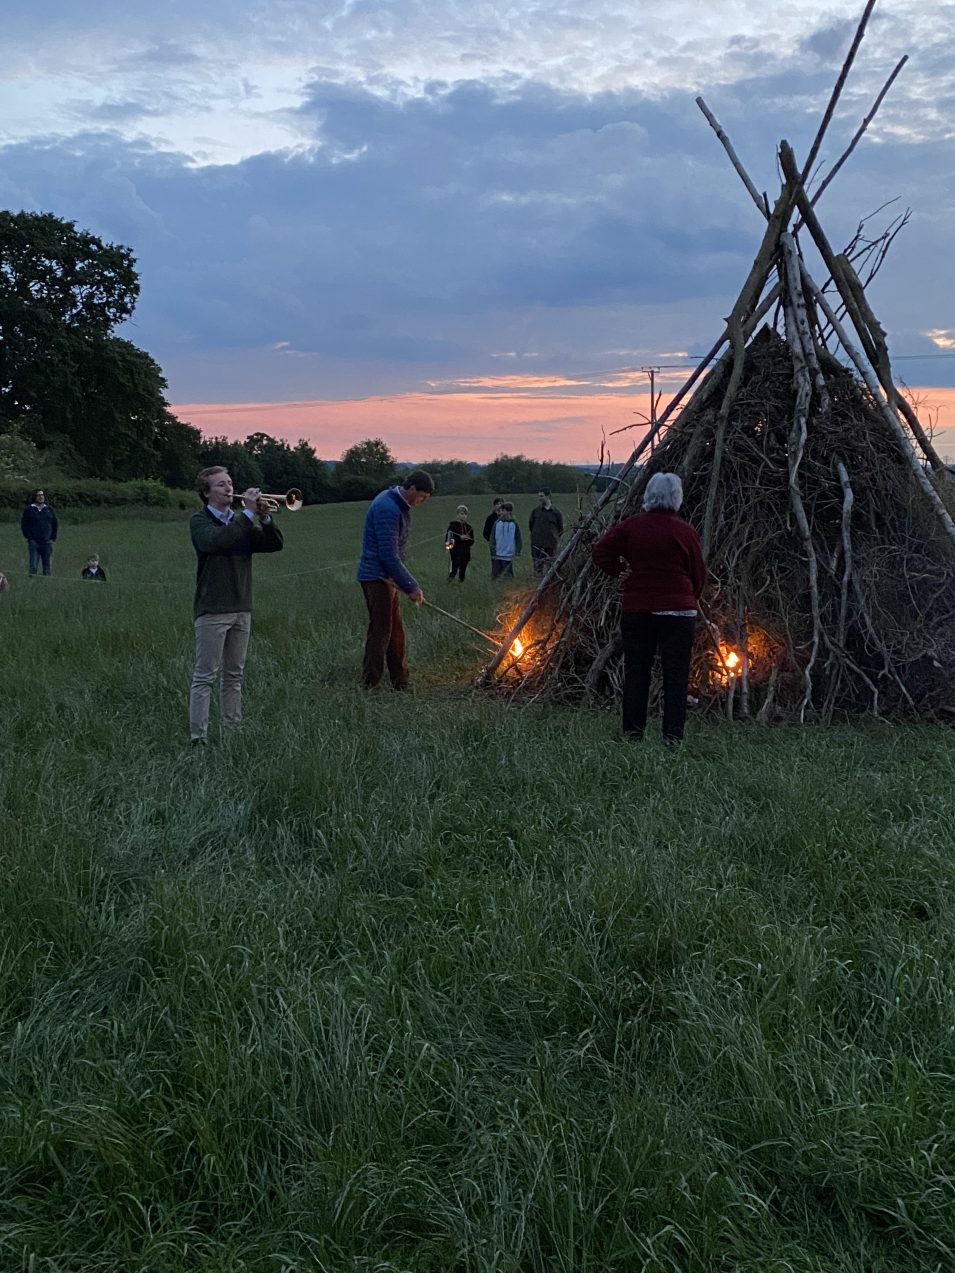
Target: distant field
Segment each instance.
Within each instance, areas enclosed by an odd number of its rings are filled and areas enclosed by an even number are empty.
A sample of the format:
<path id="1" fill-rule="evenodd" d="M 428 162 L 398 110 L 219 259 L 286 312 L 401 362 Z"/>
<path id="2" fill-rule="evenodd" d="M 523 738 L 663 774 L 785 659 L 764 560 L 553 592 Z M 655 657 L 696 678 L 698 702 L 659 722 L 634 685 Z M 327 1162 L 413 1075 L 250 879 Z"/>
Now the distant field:
<path id="1" fill-rule="evenodd" d="M 364 505 L 339 505 L 282 515 L 287 551 L 256 563 L 256 611 L 242 736 L 197 754 L 185 746 L 194 563 L 186 522 L 107 521 L 63 526 L 52 579 L 28 580 L 18 527 L 0 524 L 0 564 L 15 586 L 0 602 L 0 782 L 3 888 L 0 912 L 0 1270 L 28 1273 L 637 1273 L 947 1273 L 955 1268 L 955 756 L 952 731 L 933 727 L 764 730 L 692 723 L 684 750 L 622 746 L 613 714 L 504 706 L 471 691 L 481 645 L 437 613 L 406 607 L 416 697 L 363 696 L 356 684 L 365 613 L 354 575 Z M 458 499 L 447 497 L 415 513 L 410 564 L 435 602 L 486 628 L 499 607 L 481 542 L 465 586 L 446 585 L 443 531 Z M 77 579 L 88 552 L 99 551 L 111 579 L 104 588 Z"/>

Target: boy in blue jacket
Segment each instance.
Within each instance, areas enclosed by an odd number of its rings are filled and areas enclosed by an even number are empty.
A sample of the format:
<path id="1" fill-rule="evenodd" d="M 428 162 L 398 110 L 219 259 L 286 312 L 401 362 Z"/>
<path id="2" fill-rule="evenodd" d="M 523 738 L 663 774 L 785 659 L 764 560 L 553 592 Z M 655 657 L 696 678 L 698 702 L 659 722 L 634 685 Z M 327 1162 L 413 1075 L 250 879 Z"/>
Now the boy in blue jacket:
<path id="1" fill-rule="evenodd" d="M 522 553 L 522 539 L 520 529 L 513 517 L 513 503 L 505 502 L 502 506 L 498 520 L 493 525 L 489 542 L 491 554 L 491 580 L 506 576 L 513 577 L 513 560 Z"/>

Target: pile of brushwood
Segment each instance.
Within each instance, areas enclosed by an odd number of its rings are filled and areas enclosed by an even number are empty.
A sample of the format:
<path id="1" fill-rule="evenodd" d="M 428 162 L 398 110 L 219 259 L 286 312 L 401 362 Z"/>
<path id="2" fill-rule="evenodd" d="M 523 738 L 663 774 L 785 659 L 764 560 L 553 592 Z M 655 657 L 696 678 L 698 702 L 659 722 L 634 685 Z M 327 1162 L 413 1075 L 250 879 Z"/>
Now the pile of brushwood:
<path id="1" fill-rule="evenodd" d="M 912 478 L 912 469 L 866 385 L 822 350 L 825 391 L 811 397 L 803 441 L 792 436 L 798 390 L 789 345 L 768 325 L 749 343 L 724 427 L 707 556 L 712 581 L 705 594 L 690 689 L 703 708 L 763 719 L 856 714 L 939 716 L 955 713 L 955 547 Z M 524 638 L 528 650 L 522 659 L 505 665 L 502 684 L 525 694 L 568 700 L 614 695 L 620 689 L 619 586 L 591 566 L 590 546 L 608 524 L 639 511 L 645 482 L 653 472 L 678 472 L 684 481 L 684 516 L 703 527 L 731 362 L 726 361 L 667 432 L 631 483 L 587 528 L 540 600 Z"/>
<path id="2" fill-rule="evenodd" d="M 620 691 L 619 587 L 591 566 L 591 544 L 612 523 L 640 511 L 645 483 L 654 472 L 674 471 L 684 479 L 684 515 L 699 528 L 712 582 L 705 593 L 690 689 L 702 706 L 732 716 L 806 720 L 869 713 L 888 718 L 955 719 L 955 484 L 912 404 L 893 379 L 885 332 L 871 308 L 865 291 L 909 213 L 873 239 L 862 222 L 846 250 L 835 253 L 815 210 L 821 196 L 860 140 L 907 58 L 900 59 L 848 147 L 813 190 L 820 147 L 876 1 L 869 0 L 805 163 L 798 164 L 789 142 L 780 141 L 775 158 L 783 183 L 774 205 L 758 190 L 705 101 L 697 99 L 765 224 L 762 242 L 721 336 L 658 417 L 655 404 L 648 432 L 603 494 L 585 514 L 535 591 L 509 620 L 481 681 L 522 697 L 599 698 Z"/>

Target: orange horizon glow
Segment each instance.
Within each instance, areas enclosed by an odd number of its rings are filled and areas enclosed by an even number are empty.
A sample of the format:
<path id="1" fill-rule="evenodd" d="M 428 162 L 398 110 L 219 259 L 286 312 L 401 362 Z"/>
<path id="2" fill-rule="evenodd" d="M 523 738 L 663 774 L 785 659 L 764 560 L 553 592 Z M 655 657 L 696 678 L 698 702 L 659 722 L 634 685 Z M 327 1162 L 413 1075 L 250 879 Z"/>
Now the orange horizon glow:
<path id="1" fill-rule="evenodd" d="M 455 459 L 485 464 L 499 454 L 525 454 L 534 459 L 570 463 L 596 463 L 604 439 L 611 463 L 625 460 L 646 430 L 650 408 L 649 393 L 531 394 L 508 391 L 503 384 L 500 391 L 443 393 L 411 392 L 349 400 L 319 400 L 292 402 L 173 404 L 171 409 L 178 418 L 200 429 L 206 437 L 224 436 L 228 441 L 240 441 L 257 431 L 294 444 L 304 438 L 322 459 L 335 460 L 359 439 L 380 436 L 400 460 Z M 943 457 L 955 453 L 955 388 L 912 388 L 923 423 L 934 425 L 935 445 Z M 614 430 L 629 427 L 626 432 L 611 436 Z"/>

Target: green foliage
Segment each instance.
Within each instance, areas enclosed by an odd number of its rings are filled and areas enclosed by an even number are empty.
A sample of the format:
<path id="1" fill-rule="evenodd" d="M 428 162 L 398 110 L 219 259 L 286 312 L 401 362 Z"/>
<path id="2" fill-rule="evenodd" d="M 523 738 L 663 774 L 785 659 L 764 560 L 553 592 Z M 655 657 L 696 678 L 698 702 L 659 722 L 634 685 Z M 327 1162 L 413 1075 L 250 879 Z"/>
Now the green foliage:
<path id="1" fill-rule="evenodd" d="M 92 479 L 45 482 L 43 487 L 48 502 L 58 514 L 62 509 L 81 508 L 117 508 L 139 506 L 158 508 L 173 508 L 177 502 L 177 496 L 163 483 L 155 479 L 143 479 L 121 483 Z M 19 482 L 1 480 L 0 485 L 0 509 L 21 511 L 32 491 Z"/>
<path id="2" fill-rule="evenodd" d="M 19 433 L 15 427 L 0 433 L 0 482 L 35 483 L 39 481 L 40 457 L 36 447 Z"/>
<path id="3" fill-rule="evenodd" d="M 148 354 L 113 334 L 113 329 L 132 314 L 140 290 L 135 260 L 129 248 L 108 243 L 51 214 L 1 212 L 0 217 L 0 428 L 13 423 L 43 452 L 70 456 L 68 467 L 78 474 L 122 480 L 143 472 L 172 484 L 184 481 L 186 470 L 194 467 L 200 433 L 171 416 L 164 396 L 166 383 L 159 367 Z"/>
<path id="4" fill-rule="evenodd" d="M 4 336 L 8 337 L 6 322 L 14 319 L 12 335 L 16 334 L 16 317 L 28 315 L 44 316 L 58 326 L 105 335 L 132 315 L 140 290 L 133 253 L 126 247 L 106 243 L 88 232 L 77 230 L 75 223 L 49 214 L 0 211 L 0 294 L 4 307 Z"/>
<path id="5" fill-rule="evenodd" d="M 307 503 L 324 502 L 331 496 L 331 486 L 326 468 L 309 443 L 302 438 L 294 449 L 285 441 L 275 439 L 260 431 L 249 436 L 244 445 L 246 450 L 260 466 L 263 475 L 264 489 L 277 493 L 284 493 L 293 487 L 301 490 Z"/>
<path id="6" fill-rule="evenodd" d="M 535 493 L 544 485 L 555 492 L 573 492 L 586 485 L 588 478 L 579 471 L 570 466 L 533 460 L 521 454 L 515 455 L 500 454 L 485 468 L 485 477 L 489 488 L 494 494 Z"/>
<path id="7" fill-rule="evenodd" d="M 485 648 L 436 612 L 404 605 L 417 695 L 362 695 L 356 684 L 366 616 L 354 574 L 364 509 L 338 504 L 285 518 L 286 553 L 256 564 L 256 618 L 246 676 L 246 730 L 197 754 L 183 746 L 192 643 L 190 603 L 194 566 L 185 513 L 177 526 L 101 522 L 61 533 L 51 579 L 21 580 L 0 601 L 5 734 L 0 790 L 4 887 L 0 896 L 1 1268 L 45 1273 L 751 1273 L 948 1273 L 955 1265 L 952 1226 L 955 976 L 955 754 L 947 728 L 764 729 L 692 723 L 683 751 L 621 744 L 613 714 L 510 706 L 467 691 Z M 410 563 L 429 594 L 479 628 L 491 628 L 503 600 L 476 561 L 464 587 L 447 588 L 443 536 L 454 498 L 430 500 L 413 514 Z M 0 525 L 0 568 L 26 562 L 17 527 Z M 77 575 L 88 552 L 99 551 L 111 582 L 84 586 Z"/>
<path id="8" fill-rule="evenodd" d="M 266 489 L 264 475 L 260 464 L 249 452 L 243 443 L 230 441 L 222 436 L 202 439 L 198 454 L 197 473 L 200 469 L 221 465 L 227 468 L 237 491 L 245 490 L 251 487 Z"/>
<path id="9" fill-rule="evenodd" d="M 337 470 L 333 478 L 332 495 L 333 499 L 345 502 L 369 501 L 389 485 L 389 482 L 365 475 L 353 473 L 342 474 Z"/>
<path id="10" fill-rule="evenodd" d="M 396 474 L 396 458 L 381 438 L 371 438 L 359 442 L 346 450 L 339 461 L 336 472 L 339 478 L 356 476 L 369 479 L 384 486 L 393 481 Z"/>
<path id="11" fill-rule="evenodd" d="M 483 471 L 477 471 L 464 461 L 453 459 L 449 460 L 429 460 L 419 466 L 430 473 L 435 482 L 437 492 L 441 495 L 464 495 L 487 494 L 489 490 L 488 481 Z"/>
<path id="12" fill-rule="evenodd" d="M 295 448 L 260 431 L 251 435 L 243 442 L 232 442 L 223 437 L 203 439 L 199 451 L 199 468 L 221 463 L 228 468 L 238 491 L 254 486 L 273 494 L 283 494 L 293 487 L 301 490 L 306 504 L 325 502 L 334 496 L 327 469 L 308 442 L 301 439 Z"/>

